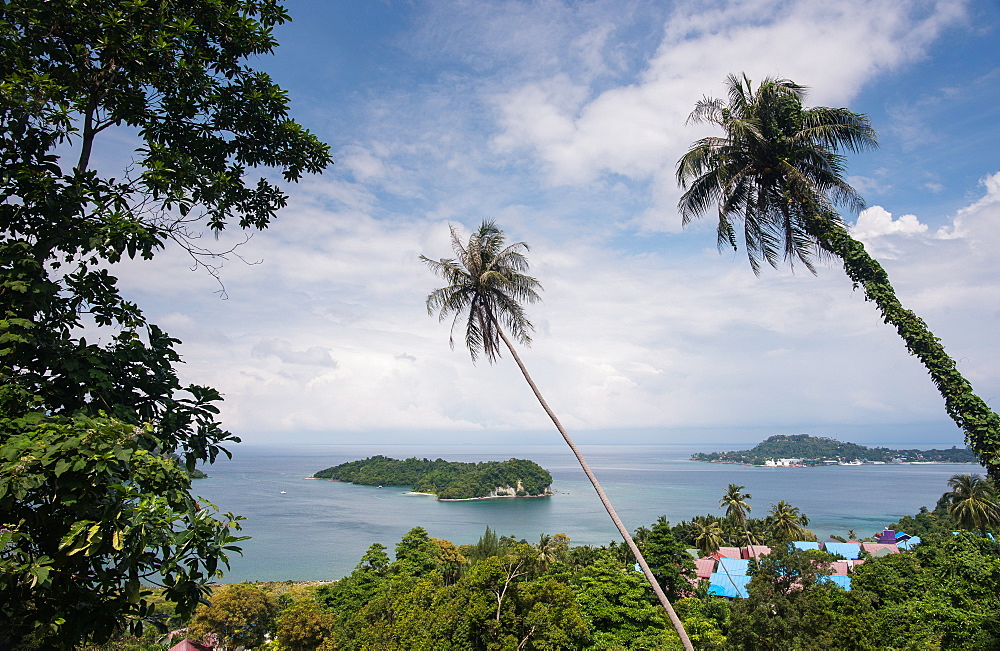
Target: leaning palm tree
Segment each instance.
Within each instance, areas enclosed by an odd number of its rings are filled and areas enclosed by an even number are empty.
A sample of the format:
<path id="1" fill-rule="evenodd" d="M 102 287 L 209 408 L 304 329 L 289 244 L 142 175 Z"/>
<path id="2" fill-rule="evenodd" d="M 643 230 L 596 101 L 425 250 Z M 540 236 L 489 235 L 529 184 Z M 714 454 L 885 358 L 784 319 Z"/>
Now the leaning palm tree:
<path id="1" fill-rule="evenodd" d="M 994 484 L 978 474 L 956 474 L 949 479 L 948 484 L 951 489 L 946 495 L 949 501 L 948 513 L 954 517 L 961 528 L 982 533 L 1000 526 L 1000 504 Z"/>
<path id="2" fill-rule="evenodd" d="M 725 134 L 697 140 L 677 164 L 677 180 L 685 190 L 678 204 L 684 225 L 718 206 L 718 247 L 738 247 L 737 227 L 742 221 L 742 238 L 754 273 L 760 273 L 763 261 L 774 267 L 782 257 L 791 264 L 800 263 L 815 274 L 813 259 L 832 255 L 842 260 L 846 274 L 878 308 L 884 321 L 896 328 L 910 352 L 922 362 L 945 401 L 946 409 L 993 478 L 1000 478 L 1000 418 L 978 396 L 923 320 L 900 304 L 883 268 L 850 233 L 835 208 L 838 204 L 857 211 L 865 205 L 856 191 L 844 180 L 845 160 L 838 149 L 857 152 L 877 147 L 876 136 L 868 117 L 842 108 L 802 107 L 806 88 L 788 80 L 766 79 L 754 89 L 747 77 L 728 76 L 728 101 L 706 98 L 698 102 L 688 121 L 710 123 L 722 128 Z"/>
<path id="3" fill-rule="evenodd" d="M 437 275 L 446 281 L 447 286 L 434 290 L 428 297 L 426 303 L 429 315 L 437 312 L 441 321 L 453 315 L 451 343 L 454 347 L 454 332 L 461 319 L 465 324 L 465 342 L 474 362 L 481 353 L 493 364 L 500 355 L 501 340 L 511 354 L 540 404 L 573 452 L 619 532 L 638 563 L 678 633 L 686 649 L 693 649 L 681 622 L 642 555 L 580 451 L 544 399 L 517 352 L 511 337 L 523 344 L 530 344 L 530 336 L 533 326 L 526 316 L 522 303 L 536 303 L 539 299 L 540 282 L 524 273 L 530 267 L 524 254 L 529 248 L 523 241 L 507 245 L 505 235 L 492 220 L 483 222 L 464 246 L 456 229 L 451 227 L 451 240 L 455 258 L 435 260 L 420 255 L 421 260 Z"/>

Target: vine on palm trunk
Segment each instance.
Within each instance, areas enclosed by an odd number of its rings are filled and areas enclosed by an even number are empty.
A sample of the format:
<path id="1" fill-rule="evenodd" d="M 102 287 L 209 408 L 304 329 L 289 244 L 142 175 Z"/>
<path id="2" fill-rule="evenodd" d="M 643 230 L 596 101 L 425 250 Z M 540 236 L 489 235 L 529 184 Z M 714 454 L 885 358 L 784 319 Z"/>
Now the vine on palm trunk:
<path id="1" fill-rule="evenodd" d="M 838 204 L 858 211 L 865 202 L 844 179 L 845 159 L 838 149 L 859 152 L 877 147 L 876 136 L 868 117 L 842 108 L 802 107 L 806 88 L 791 81 L 767 78 L 754 88 L 747 76 L 728 76 L 728 101 L 706 98 L 698 102 L 688 121 L 713 123 L 723 129 L 724 135 L 698 139 L 678 163 L 677 180 L 685 190 L 678 205 L 685 225 L 716 205 L 718 209 L 718 246 L 738 247 L 736 222 L 743 221 L 742 238 L 754 273 L 760 273 L 762 260 L 775 267 L 781 257 L 793 265 L 797 261 L 814 273 L 813 258 L 829 255 L 840 259 L 848 276 L 878 308 L 885 323 L 894 326 L 910 352 L 922 362 L 945 401 L 947 413 L 964 432 L 969 445 L 994 479 L 1000 476 L 1000 417 L 980 399 L 924 321 L 900 303 L 883 268 L 850 233 L 834 207 Z"/>

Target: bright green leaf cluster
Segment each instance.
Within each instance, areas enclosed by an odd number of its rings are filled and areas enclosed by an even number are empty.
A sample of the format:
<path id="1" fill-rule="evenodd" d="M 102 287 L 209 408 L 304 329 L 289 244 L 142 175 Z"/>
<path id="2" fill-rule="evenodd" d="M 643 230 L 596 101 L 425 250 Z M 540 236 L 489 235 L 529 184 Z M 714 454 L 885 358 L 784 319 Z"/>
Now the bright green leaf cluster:
<path id="1" fill-rule="evenodd" d="M 239 518 L 227 513 L 219 519 L 209 504 L 199 504 L 189 493 L 191 478 L 174 460 L 140 449 L 134 426 L 107 418 L 65 418 L 33 414 L 21 419 L 0 419 L 0 537 L 0 594 L 0 637 L 8 639 L 39 639 L 54 647 L 84 637 L 105 638 L 120 627 L 153 618 L 144 586 L 161 583 L 180 613 L 190 612 L 207 593 L 203 583 L 216 576 L 238 540 Z"/>

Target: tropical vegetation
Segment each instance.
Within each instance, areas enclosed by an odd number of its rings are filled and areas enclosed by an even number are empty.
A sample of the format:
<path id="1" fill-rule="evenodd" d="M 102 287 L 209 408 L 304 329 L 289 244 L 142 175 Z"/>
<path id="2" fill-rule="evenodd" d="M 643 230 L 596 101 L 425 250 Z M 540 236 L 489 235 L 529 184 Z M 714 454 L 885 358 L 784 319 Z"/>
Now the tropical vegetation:
<path id="1" fill-rule="evenodd" d="M 396 543 L 393 556 L 384 545 L 373 543 L 351 574 L 337 581 L 308 584 L 238 584 L 221 587 L 192 619 L 174 618 L 169 624 L 191 638 L 211 640 L 228 649 L 240 645 L 276 650 L 405 648 L 410 649 L 673 649 L 682 645 L 641 574 L 635 571 L 628 545 L 573 546 L 564 534 L 544 535 L 534 544 L 487 529 L 475 544 L 457 544 L 432 537 L 417 526 Z M 787 545 L 780 518 L 760 518 L 760 535 L 772 550 L 751 565 L 747 599 L 713 597 L 695 577 L 693 559 L 687 550 L 699 530 L 688 521 L 672 525 L 664 518 L 635 532 L 635 540 L 671 598 L 695 649 L 762 649 L 991 649 L 1000 646 L 1000 628 L 994 616 L 1000 605 L 1000 546 L 981 532 L 963 530 L 950 509 L 953 485 L 935 507 L 888 527 L 918 534 L 924 539 L 910 551 L 865 559 L 852 570 L 850 592 L 827 580 L 835 556 L 819 550 L 803 551 Z M 166 640 L 120 637 L 115 648 L 166 649 Z M 807 518 L 781 499 L 774 508 Z M 737 546 L 742 535 L 735 524 L 726 542 Z M 734 518 L 692 519 L 718 525 Z M 758 522 L 748 517 L 747 527 L 758 528 Z"/>
<path id="2" fill-rule="evenodd" d="M 992 476 L 1000 475 L 1000 417 L 978 396 L 924 321 L 900 303 L 884 270 L 851 235 L 836 209 L 840 205 L 856 211 L 864 206 L 863 198 L 845 180 L 845 158 L 839 151 L 859 152 L 877 147 L 876 135 L 868 117 L 843 108 L 803 107 L 806 88 L 791 81 L 768 77 L 755 87 L 746 76 L 729 75 L 727 100 L 706 97 L 697 103 L 688 121 L 716 125 L 724 134 L 698 139 L 678 162 L 676 176 L 684 191 L 678 205 L 684 225 L 717 207 L 717 240 L 719 247 L 737 248 L 741 238 L 754 272 L 760 274 L 762 261 L 776 267 L 781 257 L 793 266 L 798 263 L 815 273 L 813 259 L 833 256 L 841 261 L 848 276 L 877 307 L 885 323 L 894 327 L 909 351 L 921 361 L 944 400 L 947 412 L 964 434 L 969 445 Z M 742 222 L 741 236 L 736 228 Z"/>
<path id="3" fill-rule="evenodd" d="M 524 241 L 507 245 L 505 233 L 493 221 L 485 220 L 464 245 L 456 229 L 451 227 L 451 241 L 455 258 L 434 260 L 421 255 L 420 259 L 448 285 L 433 291 L 428 297 L 426 303 L 429 315 L 437 312 L 440 321 L 452 317 L 452 345 L 454 345 L 454 331 L 464 316 L 465 324 L 465 342 L 473 361 L 482 352 L 492 364 L 501 354 L 501 340 L 515 361 L 538 401 L 574 454 L 627 546 L 630 550 L 675 628 L 685 649 L 691 649 L 691 643 L 679 619 L 645 559 L 580 451 L 538 389 L 505 329 L 521 344 L 530 344 L 533 325 L 527 317 L 522 302 L 534 303 L 541 300 L 538 292 L 541 288 L 539 281 L 525 273 L 530 267 L 524 252 L 530 249 Z"/>
<path id="4" fill-rule="evenodd" d="M 313 478 L 341 481 L 370 486 L 410 486 L 413 491 L 434 494 L 440 499 L 465 499 L 499 495 L 520 496 L 543 496 L 551 494 L 552 475 L 532 461 L 515 459 L 499 462 L 451 462 L 440 459 L 434 460 L 411 458 L 400 460 L 379 455 L 365 459 L 345 463 L 314 473 Z"/>
<path id="5" fill-rule="evenodd" d="M 274 50 L 273 28 L 290 19 L 279 2 L 253 0 L 166 2 L 123 0 L 6 0 L 0 4 L 0 544 L 0 648 L 70 648 L 156 619 L 150 587 L 164 585 L 163 597 L 183 614 L 196 608 L 236 547 L 238 519 L 191 495 L 191 475 L 196 463 L 211 463 L 235 438 L 218 423 L 220 393 L 209 387 L 180 383 L 178 341 L 146 319 L 140 308 L 120 292 L 113 265 L 125 259 L 148 259 L 169 246 L 179 247 L 209 273 L 217 273 L 220 252 L 205 247 L 202 232 L 217 234 L 227 228 L 264 229 L 288 200 L 273 173 L 291 183 L 330 164 L 329 148 L 290 117 L 287 93 L 247 62 Z M 128 164 L 115 170 L 107 146 Z"/>

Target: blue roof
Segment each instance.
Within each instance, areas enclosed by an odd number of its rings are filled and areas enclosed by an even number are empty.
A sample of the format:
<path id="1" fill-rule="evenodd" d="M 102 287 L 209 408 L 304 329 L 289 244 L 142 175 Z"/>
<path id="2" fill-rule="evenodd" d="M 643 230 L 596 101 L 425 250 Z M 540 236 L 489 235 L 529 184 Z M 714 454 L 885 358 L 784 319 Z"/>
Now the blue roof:
<path id="1" fill-rule="evenodd" d="M 817 579 L 822 582 L 830 582 L 835 584 L 842 588 L 846 591 L 850 591 L 851 587 L 851 578 L 847 576 L 825 575 L 818 575 Z"/>
<path id="2" fill-rule="evenodd" d="M 729 597 L 747 598 L 748 594 L 747 590 L 747 586 L 751 579 L 751 577 L 743 575 L 728 575 L 724 573 L 717 572 L 711 574 L 710 579 L 709 595 Z"/>
<path id="3" fill-rule="evenodd" d="M 819 542 L 801 541 L 792 541 L 791 544 L 794 548 L 805 551 L 808 550 L 820 550 Z"/>
<path id="4" fill-rule="evenodd" d="M 721 558 L 717 568 L 717 572 L 725 574 L 736 575 L 746 576 L 749 568 L 749 561 L 744 559 Z"/>
<path id="5" fill-rule="evenodd" d="M 913 548 L 913 547 L 921 542 L 920 536 L 911 536 L 908 540 L 902 541 L 896 543 L 898 549 L 903 550 L 908 550 Z"/>
<path id="6" fill-rule="evenodd" d="M 861 547 L 855 543 L 833 542 L 825 542 L 825 548 L 828 553 L 842 556 L 849 560 L 859 559 Z"/>

